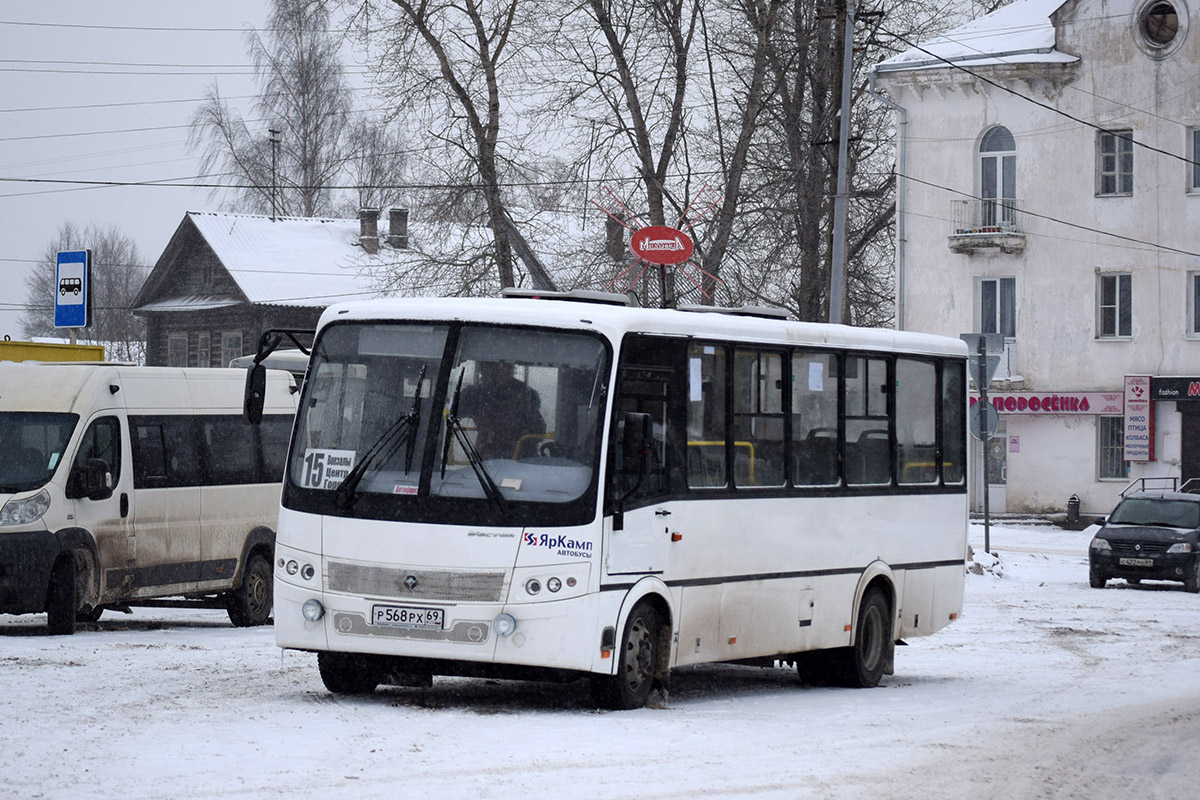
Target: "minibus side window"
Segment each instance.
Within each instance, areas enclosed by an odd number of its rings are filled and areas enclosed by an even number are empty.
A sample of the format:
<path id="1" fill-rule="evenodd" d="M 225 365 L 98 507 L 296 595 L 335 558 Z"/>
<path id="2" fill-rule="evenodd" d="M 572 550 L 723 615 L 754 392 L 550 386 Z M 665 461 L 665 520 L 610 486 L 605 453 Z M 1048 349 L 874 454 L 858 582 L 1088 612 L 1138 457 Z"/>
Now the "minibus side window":
<path id="1" fill-rule="evenodd" d="M 93 421 L 83 435 L 74 462 L 75 471 L 83 471 L 90 459 L 99 459 L 105 462 L 112 477 L 112 488 L 119 485 L 121 465 L 120 424 L 116 417 L 103 417 Z M 73 474 L 70 479 L 73 483 L 76 479 Z M 73 485 L 72 490 L 79 489 Z"/>
<path id="2" fill-rule="evenodd" d="M 254 426 L 244 420 L 241 415 L 214 415 L 201 418 L 201 439 L 205 452 L 205 460 L 208 466 L 208 474 L 204 476 L 204 485 L 248 484 L 258 481 L 258 471 Z"/>

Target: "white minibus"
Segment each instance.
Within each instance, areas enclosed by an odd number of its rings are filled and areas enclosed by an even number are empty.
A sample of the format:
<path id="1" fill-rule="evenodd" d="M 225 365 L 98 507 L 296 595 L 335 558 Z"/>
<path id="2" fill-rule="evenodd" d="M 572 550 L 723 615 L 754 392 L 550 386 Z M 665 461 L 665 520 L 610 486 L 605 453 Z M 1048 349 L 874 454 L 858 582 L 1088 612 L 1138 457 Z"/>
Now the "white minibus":
<path id="1" fill-rule="evenodd" d="M 289 455 L 275 553 L 275 632 L 280 647 L 315 652 L 323 682 L 334 693 L 370 692 L 382 683 L 427 682 L 436 674 L 590 680 L 598 704 L 614 708 L 638 708 L 677 666 L 707 662 L 796 663 L 804 680 L 870 687 L 892 671 L 895 643 L 942 629 L 961 613 L 966 551 L 966 346 L 940 336 L 787 321 L 754 309 L 659 310 L 627 307 L 622 296 L 567 295 L 532 298 L 377 300 L 331 306 L 320 319 Z"/>
<path id="2" fill-rule="evenodd" d="M 293 377 L 283 371 L 269 371 L 262 399 L 266 409 L 260 425 L 250 425 L 242 416 L 246 370 L 7 362 L 0 364 L 0 507 L 0 614 L 47 613 L 50 633 L 73 633 L 77 620 L 97 621 L 105 609 L 129 610 L 130 606 L 189 604 L 225 608 L 235 626 L 259 625 L 269 621 L 272 599 L 272 563 L 282 473 L 296 406 Z"/>

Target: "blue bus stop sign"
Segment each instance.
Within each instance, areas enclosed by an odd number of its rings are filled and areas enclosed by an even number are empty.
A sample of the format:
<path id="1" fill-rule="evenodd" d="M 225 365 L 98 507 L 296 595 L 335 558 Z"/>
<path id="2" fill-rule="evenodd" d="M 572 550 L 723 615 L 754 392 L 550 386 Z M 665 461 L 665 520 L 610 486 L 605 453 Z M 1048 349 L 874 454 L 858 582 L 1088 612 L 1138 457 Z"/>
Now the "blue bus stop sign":
<path id="1" fill-rule="evenodd" d="M 55 291 L 55 314 L 54 327 L 59 328 L 85 328 L 90 326 L 91 320 L 90 274 L 91 268 L 91 250 L 79 250 L 77 251 L 61 251 L 57 253 Z"/>

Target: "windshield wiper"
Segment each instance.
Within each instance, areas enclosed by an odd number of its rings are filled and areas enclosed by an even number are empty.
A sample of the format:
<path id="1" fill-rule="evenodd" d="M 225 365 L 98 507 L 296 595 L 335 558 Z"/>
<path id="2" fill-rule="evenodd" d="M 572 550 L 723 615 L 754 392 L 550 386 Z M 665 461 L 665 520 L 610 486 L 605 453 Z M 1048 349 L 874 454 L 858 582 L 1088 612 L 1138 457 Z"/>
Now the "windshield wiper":
<path id="1" fill-rule="evenodd" d="M 447 429 L 444 441 L 441 463 L 441 477 L 444 481 L 451 444 L 451 431 L 462 448 L 486 496 L 503 514 L 507 514 L 509 509 L 507 502 L 484 465 L 483 459 L 469 440 L 458 416 L 458 410 L 465 368 L 460 373 L 450 407 L 446 415 Z"/>
<path id="2" fill-rule="evenodd" d="M 415 446 L 415 433 L 419 425 L 422 404 L 421 389 L 427 367 L 423 364 L 417 382 L 412 410 L 396 419 L 365 452 L 362 459 L 355 465 L 336 489 L 335 503 L 339 508 L 346 509 L 352 506 L 357 498 L 356 489 L 364 477 L 369 467 L 381 453 L 386 453 L 383 459 L 383 464 L 391 459 L 402 445 L 406 447 L 405 456 L 405 476 L 410 472 Z"/>

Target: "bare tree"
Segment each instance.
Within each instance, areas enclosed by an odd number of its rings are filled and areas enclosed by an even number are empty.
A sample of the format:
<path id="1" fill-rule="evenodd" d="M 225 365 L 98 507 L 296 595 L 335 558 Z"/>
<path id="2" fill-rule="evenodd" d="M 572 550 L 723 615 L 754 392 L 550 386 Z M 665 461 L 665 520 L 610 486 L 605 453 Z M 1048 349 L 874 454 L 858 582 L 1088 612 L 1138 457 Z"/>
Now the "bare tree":
<path id="1" fill-rule="evenodd" d="M 404 161 L 402 142 L 381 130 L 383 123 L 370 119 L 355 123 L 351 89 L 346 80 L 339 54 L 340 39 L 332 32 L 327 0 L 274 0 L 265 37 L 252 31 L 246 42 L 262 86 L 254 108 L 264 127 L 254 131 L 221 97 L 214 84 L 193 117 L 190 143 L 201 151 L 203 170 L 218 169 L 250 188 L 242 189 L 240 205 L 244 210 L 310 217 L 331 213 L 336 204 L 335 187 L 344 180 L 361 190 L 359 199 L 381 200 L 377 180 L 397 184 Z M 271 143 L 268 128 L 278 131 L 277 145 Z"/>
<path id="2" fill-rule="evenodd" d="M 433 168 L 446 177 L 446 183 L 469 184 L 458 191 L 458 213 L 482 217 L 491 233 L 491 252 L 500 288 L 514 286 L 513 252 L 509 234 L 510 217 L 502 188 L 506 162 L 501 150 L 502 74 L 519 45 L 514 38 L 517 33 L 536 26 L 536 3 L 529 12 L 520 0 L 504 0 L 494 3 L 472 0 L 454 4 L 433 4 L 418 0 L 391 0 L 391 13 L 376 12 L 370 3 L 360 5 L 357 20 L 368 30 L 371 20 L 382 18 L 383 27 L 371 33 L 377 37 L 381 29 L 388 42 L 380 75 L 394 104 L 412 110 L 428 122 L 430 138 L 445 149 L 441 156 L 432 158 Z"/>
<path id="3" fill-rule="evenodd" d="M 86 339 L 105 345 L 108 359 L 143 363 L 145 356 L 145 327 L 143 321 L 131 313 L 130 307 L 151 268 L 142 264 L 135 242 L 115 226 L 103 227 L 92 225 L 82 228 L 67 220 L 59 228 L 54 237 L 45 247 L 41 262 L 26 278 L 28 305 L 21 321 L 24 336 L 62 337 L 63 331 L 54 327 L 57 251 L 91 249 L 92 253 L 92 280 L 90 288 L 93 314 L 91 327 L 83 334 Z"/>

